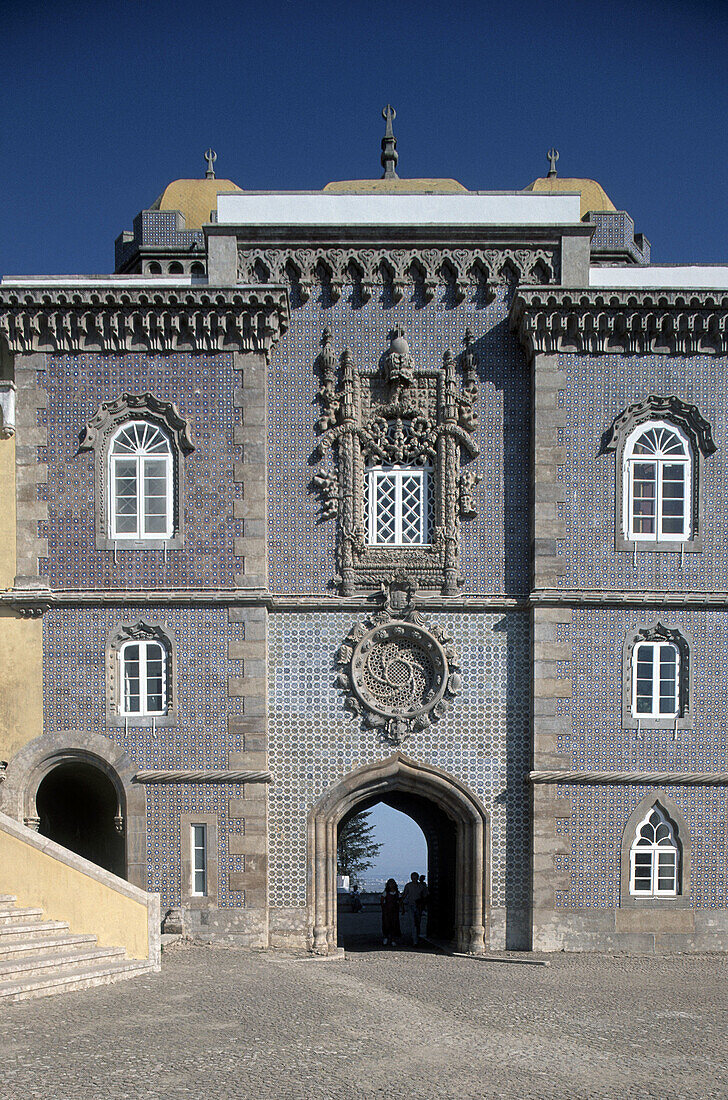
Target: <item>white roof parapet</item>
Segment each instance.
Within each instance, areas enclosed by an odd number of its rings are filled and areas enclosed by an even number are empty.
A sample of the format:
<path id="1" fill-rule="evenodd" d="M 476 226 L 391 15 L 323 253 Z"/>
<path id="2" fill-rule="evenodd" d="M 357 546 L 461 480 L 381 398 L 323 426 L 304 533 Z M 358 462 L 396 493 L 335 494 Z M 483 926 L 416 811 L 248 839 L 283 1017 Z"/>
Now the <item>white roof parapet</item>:
<path id="1" fill-rule="evenodd" d="M 728 264 L 724 265 L 677 265 L 606 267 L 590 267 L 589 288 L 640 289 L 713 289 L 724 290 L 728 289 Z"/>
<path id="2" fill-rule="evenodd" d="M 578 194 L 571 195 L 522 192 L 499 192 L 438 195 L 428 194 L 397 194 L 375 195 L 329 194 L 318 192 L 247 192 L 218 195 L 217 225 L 299 226 L 446 226 L 513 225 L 540 226 L 572 225 L 580 223 L 580 198 Z"/>

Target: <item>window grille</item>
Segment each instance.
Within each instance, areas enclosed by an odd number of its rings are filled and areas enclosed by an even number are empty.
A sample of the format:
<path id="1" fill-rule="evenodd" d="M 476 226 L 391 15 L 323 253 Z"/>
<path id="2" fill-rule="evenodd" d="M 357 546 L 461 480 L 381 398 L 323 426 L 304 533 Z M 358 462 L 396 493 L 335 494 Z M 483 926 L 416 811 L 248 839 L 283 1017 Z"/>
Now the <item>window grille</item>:
<path id="1" fill-rule="evenodd" d="M 635 896 L 656 897 L 675 897 L 678 892 L 679 864 L 679 850 L 672 825 L 658 806 L 654 806 L 639 826 L 630 853 L 630 893 Z"/>
<path id="2" fill-rule="evenodd" d="M 677 428 L 664 422 L 656 422 L 641 426 L 628 440 L 625 450 L 625 504 L 627 536 L 637 541 L 687 540 L 691 535 L 690 506 L 692 467 L 691 451 L 687 440 Z"/>
<path id="3" fill-rule="evenodd" d="M 431 490 L 431 469 L 427 467 L 390 466 L 369 468 L 365 476 L 364 509 L 368 543 L 374 546 L 413 546 L 429 544 L 433 522 L 434 502 Z"/>
<path id="4" fill-rule="evenodd" d="M 109 453 L 110 537 L 114 539 L 168 539 L 173 533 L 172 481 L 172 453 L 169 438 L 155 425 L 140 420 L 124 425 L 114 436 Z"/>

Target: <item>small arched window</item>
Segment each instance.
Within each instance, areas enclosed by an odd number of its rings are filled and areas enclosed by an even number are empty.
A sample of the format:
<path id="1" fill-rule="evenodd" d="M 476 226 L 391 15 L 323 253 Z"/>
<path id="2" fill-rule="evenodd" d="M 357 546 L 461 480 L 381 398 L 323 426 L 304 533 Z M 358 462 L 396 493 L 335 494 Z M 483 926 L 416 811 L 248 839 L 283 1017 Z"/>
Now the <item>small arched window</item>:
<path id="1" fill-rule="evenodd" d="M 109 537 L 113 539 L 169 539 L 173 532 L 173 459 L 170 440 L 158 426 L 145 421 L 133 421 L 122 426 L 113 436 L 109 451 Z"/>
<path id="2" fill-rule="evenodd" d="M 691 537 L 692 455 L 688 439 L 677 427 L 665 421 L 653 421 L 639 426 L 627 439 L 624 452 L 625 473 L 624 480 L 626 538 L 640 542 L 683 541 Z"/>
<path id="3" fill-rule="evenodd" d="M 140 639 L 126 641 L 119 650 L 120 712 L 124 715 L 148 716 L 165 715 L 168 709 L 168 653 L 161 641 Z"/>
<path id="4" fill-rule="evenodd" d="M 427 466 L 382 465 L 369 467 L 365 472 L 364 513 L 368 544 L 372 546 L 404 547 L 428 545 L 431 539 L 432 515 L 434 504 L 434 495 L 431 490 L 431 468 Z"/>
<path id="5" fill-rule="evenodd" d="M 677 716 L 680 708 L 679 678 L 680 674 L 680 654 L 677 646 L 671 641 L 650 640 L 635 645 L 633 650 L 632 669 L 633 690 L 632 695 L 632 717 L 668 718 Z"/>
<path id="6" fill-rule="evenodd" d="M 679 891 L 680 854 L 674 827 L 658 805 L 654 805 L 644 819 L 639 823 L 630 851 L 630 895 L 642 897 L 675 897 Z"/>

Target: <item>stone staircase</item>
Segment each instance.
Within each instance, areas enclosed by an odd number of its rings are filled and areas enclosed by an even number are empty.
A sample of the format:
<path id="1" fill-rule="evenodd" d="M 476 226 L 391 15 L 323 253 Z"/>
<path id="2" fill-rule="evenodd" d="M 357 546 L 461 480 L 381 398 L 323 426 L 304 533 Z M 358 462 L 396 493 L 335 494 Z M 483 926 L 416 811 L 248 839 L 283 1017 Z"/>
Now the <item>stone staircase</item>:
<path id="1" fill-rule="evenodd" d="M 56 994 L 115 982 L 153 971 L 155 967 L 147 960 L 129 960 L 123 947 L 99 947 L 95 935 L 70 933 L 67 922 L 45 919 L 41 908 L 18 908 L 14 896 L 0 894 L 0 1003 L 5 1004 L 20 1000 Z"/>

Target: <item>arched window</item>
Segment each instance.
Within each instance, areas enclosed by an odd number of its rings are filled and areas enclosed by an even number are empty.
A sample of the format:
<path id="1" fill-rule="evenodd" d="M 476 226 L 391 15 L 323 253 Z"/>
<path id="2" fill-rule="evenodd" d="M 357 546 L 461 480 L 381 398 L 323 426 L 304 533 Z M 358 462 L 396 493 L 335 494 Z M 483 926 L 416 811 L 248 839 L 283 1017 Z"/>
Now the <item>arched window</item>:
<path id="1" fill-rule="evenodd" d="M 119 658 L 120 712 L 125 715 L 151 716 L 167 714 L 168 705 L 168 654 L 166 648 L 161 641 L 155 640 L 134 639 L 124 643 L 119 650 Z"/>
<path id="2" fill-rule="evenodd" d="M 133 421 L 123 425 L 113 436 L 109 452 L 109 537 L 113 539 L 169 539 L 173 532 L 173 464 L 170 440 L 157 425 L 143 421 Z"/>
<path id="3" fill-rule="evenodd" d="M 431 491 L 431 466 L 382 465 L 369 467 L 365 472 L 364 513 L 368 544 L 372 546 L 386 546 L 395 547 L 429 545 L 434 506 L 434 495 Z"/>
<path id="4" fill-rule="evenodd" d="M 648 542 L 689 540 L 691 533 L 692 455 L 688 439 L 677 427 L 665 421 L 653 421 L 641 425 L 628 436 L 624 451 L 624 500 L 626 537 L 631 540 Z"/>
<path id="5" fill-rule="evenodd" d="M 656 803 L 639 824 L 630 851 L 630 894 L 639 897 L 676 897 L 679 891 L 680 853 L 674 829 L 671 822 Z"/>
<path id="6" fill-rule="evenodd" d="M 691 642 L 684 630 L 657 622 L 628 633 L 625 639 L 623 658 L 623 695 L 622 718 L 623 728 L 646 729 L 669 729 L 674 731 L 692 727 L 691 700 Z"/>

